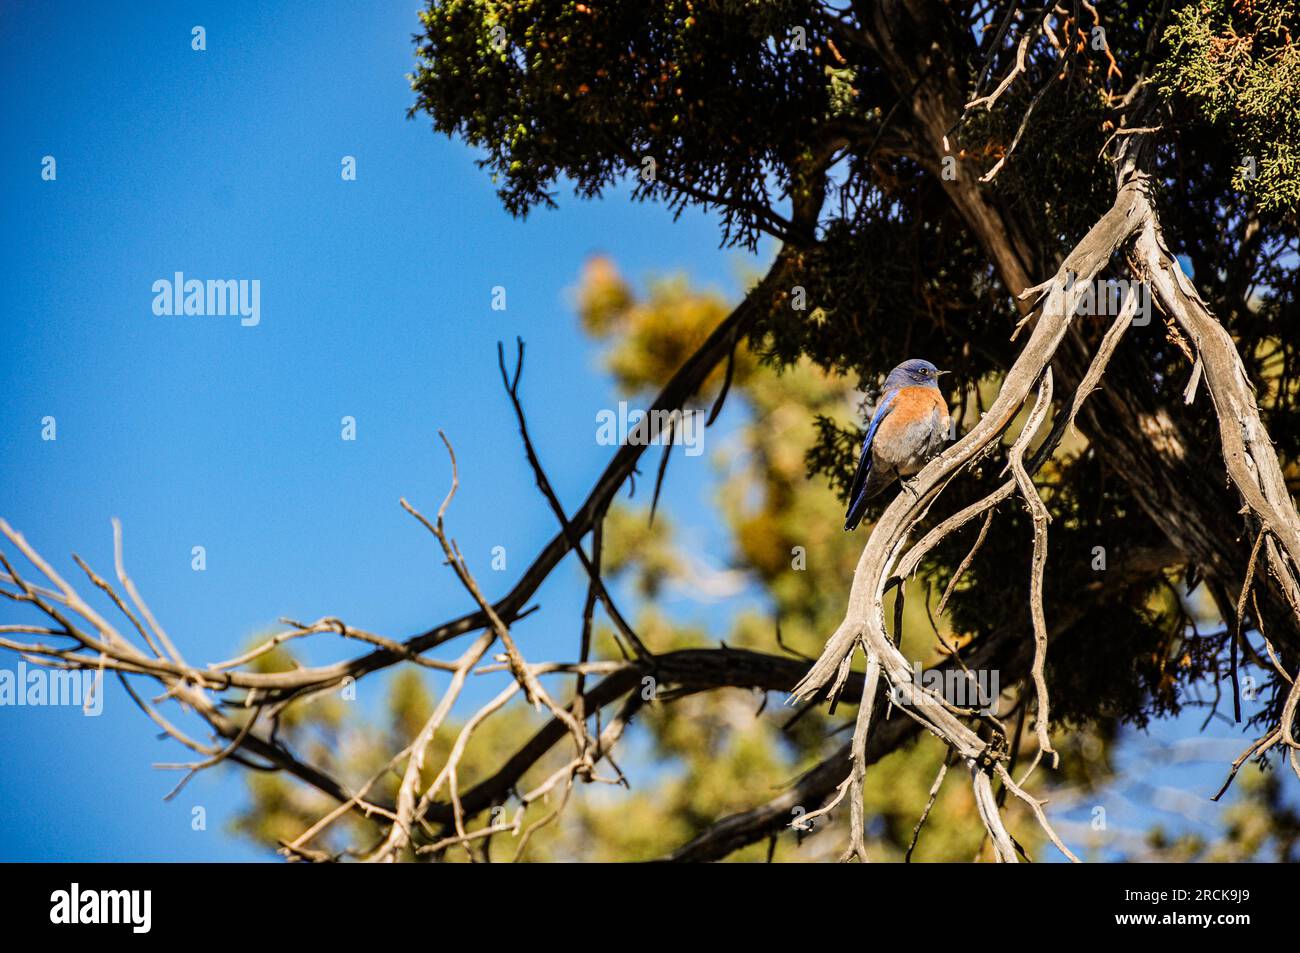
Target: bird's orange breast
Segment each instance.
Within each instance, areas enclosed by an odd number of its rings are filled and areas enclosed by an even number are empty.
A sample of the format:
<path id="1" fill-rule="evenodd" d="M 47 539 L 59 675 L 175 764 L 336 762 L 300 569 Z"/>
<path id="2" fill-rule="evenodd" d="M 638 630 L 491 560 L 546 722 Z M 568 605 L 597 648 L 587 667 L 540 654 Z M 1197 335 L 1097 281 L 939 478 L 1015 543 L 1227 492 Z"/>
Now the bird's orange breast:
<path id="1" fill-rule="evenodd" d="M 873 456 L 878 462 L 902 473 L 915 472 L 945 441 L 948 428 L 948 413 L 946 403 L 940 391 L 929 387 L 905 387 L 898 390 L 891 403 L 889 412 L 881 422 L 873 441 Z"/>
<path id="2" fill-rule="evenodd" d="M 933 420 L 936 410 L 940 422 L 948 417 L 947 405 L 941 392 L 935 388 L 923 387 L 906 387 L 899 389 L 894 398 L 887 416 L 881 423 L 876 439 L 893 434 L 900 434 L 916 425 Z"/>

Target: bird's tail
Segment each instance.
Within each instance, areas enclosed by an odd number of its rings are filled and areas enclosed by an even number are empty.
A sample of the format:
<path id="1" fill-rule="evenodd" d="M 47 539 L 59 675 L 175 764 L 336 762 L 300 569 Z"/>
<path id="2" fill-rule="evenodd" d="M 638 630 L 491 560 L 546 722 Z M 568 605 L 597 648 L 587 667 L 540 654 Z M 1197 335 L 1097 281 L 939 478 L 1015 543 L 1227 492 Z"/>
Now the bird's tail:
<path id="1" fill-rule="evenodd" d="M 851 531 L 857 527 L 865 513 L 869 494 L 865 485 L 857 488 L 856 494 L 851 501 L 846 516 L 845 531 Z"/>
<path id="2" fill-rule="evenodd" d="M 872 458 L 869 443 L 864 445 L 849 493 L 850 505 L 846 516 L 845 531 L 851 531 L 858 525 L 865 511 L 865 505 L 867 497 L 865 491 L 872 469 Z"/>
<path id="3" fill-rule="evenodd" d="M 868 501 L 882 492 L 896 479 L 896 472 L 890 468 L 882 470 L 873 466 L 869 462 L 860 482 L 855 482 L 854 493 L 846 516 L 845 531 L 851 531 L 857 527 L 865 514 Z"/>

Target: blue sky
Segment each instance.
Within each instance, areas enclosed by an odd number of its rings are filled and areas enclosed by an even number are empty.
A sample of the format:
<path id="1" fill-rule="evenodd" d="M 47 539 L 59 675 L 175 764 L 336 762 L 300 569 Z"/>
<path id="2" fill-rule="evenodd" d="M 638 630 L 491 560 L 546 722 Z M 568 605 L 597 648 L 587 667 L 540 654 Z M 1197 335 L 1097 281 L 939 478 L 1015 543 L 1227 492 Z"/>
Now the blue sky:
<path id="1" fill-rule="evenodd" d="M 274 15 L 249 4 L 134 3 L 107 10 L 45 1 L 0 7 L 0 196 L 6 312 L 0 327 L 0 512 L 70 576 L 74 550 L 105 574 L 112 569 L 110 516 L 123 519 L 128 569 L 171 637 L 193 661 L 227 658 L 281 615 L 310 620 L 327 614 L 399 639 L 470 608 L 431 540 L 396 504 L 403 494 L 431 514 L 444 494 L 450 472 L 435 430 L 444 428 L 457 449 L 462 485 L 448 522 L 491 597 L 501 595 L 556 527 L 536 493 L 496 371 L 495 342 L 522 334 L 529 346 L 523 389 L 533 433 L 555 487 L 571 509 L 585 494 L 610 452 L 593 441 L 595 414 L 618 400 L 591 344 L 579 333 L 567 293 L 587 256 L 604 251 L 634 280 L 675 270 L 734 295 L 741 254 L 719 249 L 715 220 L 628 202 L 626 190 L 595 203 L 560 195 L 560 209 L 517 221 L 504 212 L 472 151 L 405 117 L 417 3 L 279 3 Z M 0 708 L 0 859 L 265 859 L 222 829 L 243 795 L 233 771 L 203 773 L 172 803 L 161 800 L 177 778 L 149 765 L 180 758 L 112 682 L 102 717 L 59 708 Z M 236 317 L 154 316 L 152 282 L 179 271 L 196 278 L 259 280 L 261 324 L 243 328 Z M 680 459 L 671 470 L 664 502 L 707 543 L 724 541 L 709 524 L 708 456 Z M 575 567 L 566 564 L 538 594 L 549 619 L 574 620 L 584 591 Z M 572 654 L 572 631 L 531 620 L 518 633 L 537 658 Z M 490 571 L 490 550 L 506 546 L 508 571 Z M 208 810 L 208 831 L 191 831 L 192 806 Z M 362 681 L 361 704 L 374 703 L 383 684 Z M 356 418 L 357 440 L 340 440 L 341 417 Z M 356 157 L 357 181 L 340 178 L 342 157 Z M 491 310 L 491 288 L 506 287 L 507 310 Z M 206 547 L 207 571 L 191 570 L 193 546 Z M 190 49 L 194 25 L 205 27 L 207 50 Z M 43 157 L 54 156 L 58 178 L 42 180 Z M 43 418 L 55 418 L 57 440 L 42 440 Z M 313 662 L 339 656 L 328 647 L 309 650 Z"/>
<path id="2" fill-rule="evenodd" d="M 571 508 L 582 499 L 609 454 L 594 441 L 595 414 L 618 400 L 593 348 L 578 330 L 568 294 L 589 254 L 607 252 L 634 279 L 673 270 L 733 292 L 739 253 L 720 250 L 714 221 L 628 201 L 626 192 L 592 204 L 561 193 L 559 209 L 518 221 L 505 214 L 471 150 L 406 117 L 416 3 L 291 4 L 272 17 L 247 4 L 128 4 L 109 15 L 66 4 L 7 5 L 0 15 L 0 183 L 5 249 L 0 265 L 8 305 L 0 334 L 0 512 L 69 575 L 74 550 L 105 574 L 112 570 L 110 516 L 123 519 L 127 567 L 172 639 L 195 661 L 224 659 L 282 615 L 307 620 L 330 614 L 391 637 L 405 637 L 472 607 L 441 562 L 436 542 L 396 505 L 403 494 L 431 514 L 446 491 L 450 470 L 435 431 L 445 429 L 458 454 L 462 486 L 448 523 L 491 596 L 501 594 L 556 529 L 526 466 L 496 368 L 496 341 L 522 335 L 529 346 L 523 390 L 536 440 L 554 485 Z M 218 832 L 241 792 L 233 773 L 201 775 L 170 805 L 160 800 L 177 779 L 149 765 L 180 758 L 111 681 L 104 715 L 94 719 L 66 709 L 5 708 L 0 716 L 0 858 L 253 858 L 263 855 Z M 261 324 L 243 328 L 236 317 L 154 316 L 152 283 L 180 270 L 190 277 L 259 279 Z M 565 566 L 538 596 L 557 615 L 584 593 L 573 567 Z M 708 491 L 685 479 L 667 487 L 666 503 L 702 512 Z M 568 644 L 550 626 L 519 627 L 534 652 L 547 656 Z M 189 830 L 193 803 L 209 809 L 208 833 Z M 507 572 L 491 572 L 490 551 L 506 546 Z M 194 545 L 207 548 L 207 571 L 190 569 Z M 356 156 L 357 181 L 342 181 L 341 159 Z M 339 438 L 344 415 L 357 419 L 357 440 Z M 190 49 L 194 25 L 206 27 L 206 52 Z M 491 310 L 491 288 L 506 287 L 506 311 Z M 58 162 L 55 181 L 40 177 L 46 154 Z M 55 417 L 57 440 L 40 439 L 46 416 Z M 675 473 L 708 465 L 699 457 L 679 460 Z M 363 703 L 381 692 L 363 681 Z"/>

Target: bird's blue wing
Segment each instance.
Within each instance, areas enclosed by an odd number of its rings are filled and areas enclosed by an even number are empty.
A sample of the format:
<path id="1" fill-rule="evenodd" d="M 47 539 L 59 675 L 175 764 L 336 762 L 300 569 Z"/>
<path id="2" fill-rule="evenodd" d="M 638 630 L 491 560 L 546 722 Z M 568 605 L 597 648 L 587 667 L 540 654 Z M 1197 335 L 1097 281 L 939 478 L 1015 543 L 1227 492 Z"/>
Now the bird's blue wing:
<path id="1" fill-rule="evenodd" d="M 888 414 L 898 394 L 897 390 L 890 391 L 886 399 L 882 401 L 873 414 L 864 443 L 863 454 L 867 457 L 879 425 Z"/>
<path id="2" fill-rule="evenodd" d="M 860 460 L 849 495 L 850 505 L 846 517 L 845 530 L 852 530 L 858 525 L 865 510 L 867 499 L 865 489 L 872 465 L 872 444 L 879 425 L 888 414 L 897 394 L 896 389 L 888 395 L 875 410 L 864 441 Z"/>

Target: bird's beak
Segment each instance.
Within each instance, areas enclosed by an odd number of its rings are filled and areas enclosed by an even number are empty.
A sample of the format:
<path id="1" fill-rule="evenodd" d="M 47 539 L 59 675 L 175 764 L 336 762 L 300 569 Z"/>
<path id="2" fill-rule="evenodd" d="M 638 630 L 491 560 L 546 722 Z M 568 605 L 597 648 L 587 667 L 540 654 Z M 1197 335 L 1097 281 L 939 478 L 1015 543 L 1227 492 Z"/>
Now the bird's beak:
<path id="1" fill-rule="evenodd" d="M 951 373 L 952 372 L 948 370 L 940 370 L 936 372 L 936 377 L 940 377 Z"/>

